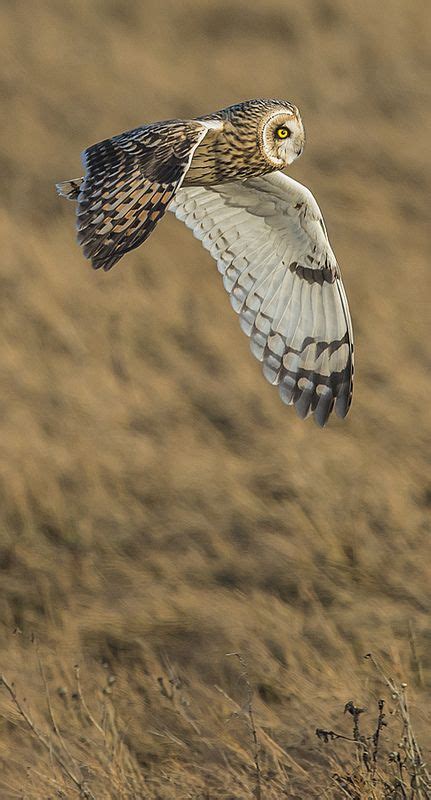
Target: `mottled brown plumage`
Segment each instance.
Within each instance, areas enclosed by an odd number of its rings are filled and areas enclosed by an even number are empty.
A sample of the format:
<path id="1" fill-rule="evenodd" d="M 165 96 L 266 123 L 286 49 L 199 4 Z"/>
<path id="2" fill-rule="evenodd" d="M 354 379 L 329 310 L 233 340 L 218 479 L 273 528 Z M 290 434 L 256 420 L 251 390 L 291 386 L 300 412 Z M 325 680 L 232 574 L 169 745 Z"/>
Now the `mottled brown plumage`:
<path id="1" fill-rule="evenodd" d="M 339 416 L 345 416 L 351 403 L 353 370 L 352 330 L 347 302 L 336 259 L 331 248 L 319 207 L 308 189 L 279 172 L 302 153 L 305 133 L 297 107 L 283 100 L 251 100 L 193 120 L 172 120 L 143 126 L 93 145 L 82 154 L 86 171 L 84 178 L 58 183 L 58 193 L 77 202 L 78 241 L 94 267 L 109 270 L 126 253 L 143 243 L 168 208 L 194 232 L 215 259 L 244 331 L 250 337 L 252 353 L 262 362 L 265 377 L 279 388 L 282 401 L 294 405 L 301 418 L 313 413 L 317 423 L 324 426 L 334 406 Z"/>
<path id="2" fill-rule="evenodd" d="M 101 142 L 87 149 L 83 157 L 86 173 L 79 188 L 77 215 L 78 240 L 86 257 L 91 259 L 94 267 L 109 270 L 125 253 L 138 246 L 147 238 L 165 211 L 183 177 L 192 147 L 197 145 L 202 137 L 202 127 L 198 123 L 173 121 L 139 128 Z M 172 146 L 172 134 L 176 145 Z"/>
<path id="3" fill-rule="evenodd" d="M 261 135 L 263 121 L 272 113 L 278 114 L 283 108 L 283 119 L 300 118 L 297 109 L 289 103 L 276 100 L 254 100 L 232 106 L 210 115 L 198 118 L 201 122 L 220 123 L 220 129 L 210 130 L 195 151 L 189 168 L 184 179 L 183 185 L 200 185 L 224 183 L 228 181 L 244 179 L 272 171 L 274 167 L 263 147 Z"/>
<path id="4" fill-rule="evenodd" d="M 143 243 L 163 215 L 173 195 L 180 185 L 201 185 L 221 183 L 232 180 L 241 180 L 270 171 L 274 166 L 268 159 L 261 142 L 261 122 L 269 114 L 285 109 L 286 118 L 298 116 L 297 110 L 290 103 L 274 100 L 254 100 L 232 106 L 219 112 L 192 120 L 171 120 L 140 127 L 97 143 L 83 152 L 83 162 L 87 172 L 84 178 L 58 185 L 59 193 L 78 201 L 77 215 L 78 241 L 82 246 L 85 257 L 91 259 L 93 267 L 108 270 L 127 252 Z"/>

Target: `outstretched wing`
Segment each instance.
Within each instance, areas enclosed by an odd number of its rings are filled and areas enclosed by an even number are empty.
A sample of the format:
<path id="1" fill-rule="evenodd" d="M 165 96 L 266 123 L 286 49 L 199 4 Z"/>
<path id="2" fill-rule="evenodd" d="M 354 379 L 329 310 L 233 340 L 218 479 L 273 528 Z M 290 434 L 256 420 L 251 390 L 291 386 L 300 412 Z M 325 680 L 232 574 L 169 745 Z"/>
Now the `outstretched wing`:
<path id="1" fill-rule="evenodd" d="M 347 301 L 338 266 L 329 242 L 320 210 L 310 190 L 280 172 L 275 172 L 264 176 L 212 187 L 189 187 L 180 189 L 170 205 L 170 210 L 189 227 L 216 260 L 234 309 L 240 316 L 241 327 L 250 338 L 252 352 L 263 364 L 264 375 L 272 383 L 278 385 L 282 401 L 294 405 L 301 418 L 313 412 L 318 425 L 325 425 L 334 405 L 338 416 L 347 415 L 352 396 L 353 356 L 352 328 Z"/>
<path id="2" fill-rule="evenodd" d="M 82 245 L 85 256 L 91 260 L 94 268 L 108 270 L 126 253 L 140 245 L 150 234 L 164 213 L 175 192 L 179 187 L 188 169 L 195 150 L 206 134 L 210 126 L 197 121 L 174 120 L 138 128 L 103 141 L 88 148 L 82 158 L 86 171 L 83 181 L 71 181 L 57 186 L 61 195 L 77 200 L 77 218 L 78 242 Z"/>

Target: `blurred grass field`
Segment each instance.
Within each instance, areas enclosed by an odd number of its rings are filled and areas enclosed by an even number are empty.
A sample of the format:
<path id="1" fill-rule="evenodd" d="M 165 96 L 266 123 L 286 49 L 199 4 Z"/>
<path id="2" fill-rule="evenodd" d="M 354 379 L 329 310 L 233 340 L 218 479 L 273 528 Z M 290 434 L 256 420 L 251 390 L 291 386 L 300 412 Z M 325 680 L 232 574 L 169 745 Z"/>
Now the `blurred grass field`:
<path id="1" fill-rule="evenodd" d="M 267 798 L 343 798 L 331 780 L 332 771 L 354 769 L 355 751 L 326 745 L 315 738 L 315 727 L 350 728 L 342 712 L 347 699 L 371 706 L 383 690 L 362 656 L 372 650 L 409 686 L 412 716 L 425 753 L 430 751 L 431 626 L 430 621 L 430 417 L 429 256 L 431 8 L 425 1 L 322 0 L 257 2 L 121 0 L 3 0 L 0 4 L 1 124 L 0 393 L 0 670 L 12 681 L 40 726 L 57 739 L 47 703 L 48 691 L 63 737 L 97 798 L 252 798 L 253 760 L 249 732 L 241 711 L 247 695 L 237 662 L 225 653 L 241 652 L 247 659 L 261 744 Z M 356 385 L 352 409 L 345 423 L 335 419 L 324 431 L 298 419 L 264 380 L 229 305 L 213 262 L 183 226 L 168 217 L 143 247 L 130 254 L 108 275 L 91 272 L 75 242 L 73 206 L 55 196 L 54 182 L 81 175 L 79 152 L 95 141 L 151 120 L 204 114 L 245 98 L 285 97 L 300 107 L 308 136 L 305 153 L 289 172 L 312 189 L 322 208 L 349 297 L 356 338 Z M 0 798 L 77 797 L 80 791 L 31 735 L 5 692 L 0 691 Z M 78 662 L 90 714 L 109 716 L 111 764 L 81 704 L 72 667 Z M 396 737 L 394 718 L 383 736 Z"/>

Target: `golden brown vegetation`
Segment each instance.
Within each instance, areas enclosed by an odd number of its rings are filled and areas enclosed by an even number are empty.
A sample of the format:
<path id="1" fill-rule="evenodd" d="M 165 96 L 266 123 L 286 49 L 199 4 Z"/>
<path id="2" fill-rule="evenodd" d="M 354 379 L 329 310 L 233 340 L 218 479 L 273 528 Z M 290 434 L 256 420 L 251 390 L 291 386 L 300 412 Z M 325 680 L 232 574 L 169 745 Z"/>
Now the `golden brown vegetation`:
<path id="1" fill-rule="evenodd" d="M 429 511 L 431 507 L 428 298 L 430 284 L 428 210 L 430 185 L 429 4 L 343 0 L 199 1 L 61 0 L 3 0 L 0 6 L 1 99 L 0 158 L 3 175 L 0 205 L 1 254 L 0 667 L 7 681 L 0 690 L 0 798 L 38 800 L 48 797 L 145 798 L 247 798 L 256 795 L 256 767 L 242 666 L 225 654 L 238 651 L 246 660 L 259 748 L 263 798 L 320 798 L 427 798 L 429 789 L 411 784 L 416 766 L 403 746 L 402 680 L 409 682 L 409 712 L 425 762 L 430 748 L 430 583 Z M 350 298 L 357 342 L 357 384 L 351 415 L 322 431 L 295 418 L 261 376 L 207 254 L 174 219 L 166 219 L 149 241 L 108 275 L 91 273 L 74 241 L 72 206 L 56 198 L 53 183 L 80 174 L 79 152 L 94 141 L 149 120 L 204 113 L 248 97 L 279 95 L 300 105 L 309 142 L 291 174 L 311 187 L 322 206 Z M 376 781 L 367 768 L 359 739 L 375 734 L 374 708 L 381 697 L 386 700 Z M 395 699 L 362 656 L 372 650 L 396 677 Z M 350 699 L 352 710 L 367 705 L 353 736 L 354 713 L 341 714 Z M 315 735 L 316 728 L 355 739 L 324 741 Z M 77 686 L 73 664 L 80 663 L 82 687 Z M 40 735 L 31 734 L 25 712 Z"/>

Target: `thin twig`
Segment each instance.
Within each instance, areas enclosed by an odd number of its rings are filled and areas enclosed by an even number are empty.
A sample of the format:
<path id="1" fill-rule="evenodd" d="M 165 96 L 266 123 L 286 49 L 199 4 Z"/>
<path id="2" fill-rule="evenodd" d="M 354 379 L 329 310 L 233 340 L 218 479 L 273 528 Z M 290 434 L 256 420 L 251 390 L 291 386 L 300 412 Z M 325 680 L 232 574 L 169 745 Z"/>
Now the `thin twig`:
<path id="1" fill-rule="evenodd" d="M 53 745 L 35 725 L 32 719 L 20 702 L 13 686 L 5 677 L 4 675 L 0 675 L 0 686 L 3 685 L 8 693 L 15 707 L 30 730 L 44 748 L 56 761 L 60 767 L 80 792 L 81 796 L 87 800 L 95 800 L 94 796 L 86 784 L 77 778 L 65 762 L 61 755 Z"/>
<path id="2" fill-rule="evenodd" d="M 362 747 L 362 761 L 368 772 L 370 771 L 369 758 L 369 753 L 366 739 L 371 737 L 366 737 L 361 734 L 359 720 L 360 716 L 366 709 L 355 706 L 353 701 L 348 701 L 345 706 L 344 713 L 350 713 L 353 719 L 353 737 L 355 742 Z M 359 757 L 359 751 L 358 753 L 358 759 Z"/>
<path id="3" fill-rule="evenodd" d="M 328 730 L 316 728 L 315 732 L 318 738 L 322 739 L 326 744 L 331 740 L 341 739 L 347 741 L 357 744 L 363 747 L 367 747 L 365 743 L 354 738 L 343 735 L 336 732 L 332 730 Z M 368 738 L 373 738 L 371 737 L 365 737 Z"/>
<path id="4" fill-rule="evenodd" d="M 78 697 L 87 716 L 89 720 L 93 725 L 102 735 L 104 738 L 105 734 L 103 729 L 100 725 L 96 720 L 92 714 L 86 703 L 85 699 L 82 692 L 80 680 L 80 672 L 79 665 L 75 665 L 74 669 L 76 680 Z"/>
<path id="5" fill-rule="evenodd" d="M 377 767 L 378 755 L 379 743 L 381 731 L 386 724 L 384 720 L 385 716 L 384 711 L 384 700 L 380 699 L 378 702 L 378 715 L 376 727 L 375 731 L 372 737 L 373 744 L 372 759 L 372 772 L 374 778 Z"/>
<path id="6" fill-rule="evenodd" d="M 237 658 L 242 668 L 242 677 L 245 683 L 247 691 L 247 705 L 250 731 L 251 731 L 253 743 L 253 758 L 255 766 L 256 779 L 255 794 L 256 800 L 262 800 L 262 787 L 260 761 L 260 751 L 255 722 L 253 708 L 253 691 L 249 680 L 247 663 L 244 657 L 238 652 L 225 654 L 228 656 L 233 656 Z"/>
<path id="7" fill-rule="evenodd" d="M 36 649 L 39 667 L 45 691 L 49 716 L 55 733 L 64 751 L 74 766 L 77 767 L 76 761 L 68 749 L 57 724 L 52 707 L 49 689 L 38 648 Z"/>

